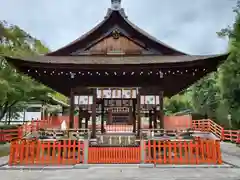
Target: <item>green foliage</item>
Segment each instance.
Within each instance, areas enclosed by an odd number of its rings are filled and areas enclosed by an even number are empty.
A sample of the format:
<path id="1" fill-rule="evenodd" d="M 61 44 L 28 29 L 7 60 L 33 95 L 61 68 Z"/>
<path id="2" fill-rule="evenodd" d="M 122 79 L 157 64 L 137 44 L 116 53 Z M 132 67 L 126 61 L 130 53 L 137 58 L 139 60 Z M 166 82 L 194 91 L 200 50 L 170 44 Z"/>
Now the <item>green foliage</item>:
<path id="1" fill-rule="evenodd" d="M 54 92 L 45 86 L 37 82 L 26 76 L 20 74 L 15 71 L 15 69 L 8 65 L 3 57 L 6 56 L 15 56 L 19 57 L 32 56 L 39 54 L 45 54 L 48 50 L 40 41 L 34 38 L 24 31 L 17 26 L 9 25 L 5 22 L 0 22 L 0 55 L 0 63 L 1 63 L 0 70 L 0 120 L 5 116 L 8 111 L 12 113 L 19 109 L 24 107 L 26 103 L 31 101 L 36 100 L 46 101 L 48 97 L 47 94 Z"/>
<path id="2" fill-rule="evenodd" d="M 166 115 L 170 115 L 176 113 L 186 110 L 192 109 L 191 105 L 189 101 L 189 97 L 188 99 L 187 95 L 175 95 L 175 96 L 169 99 L 170 98 L 165 98 L 164 101 L 164 110 Z"/>
<path id="3" fill-rule="evenodd" d="M 212 73 L 202 79 L 196 83 L 191 87 L 192 93 L 192 104 L 194 111 L 200 113 L 198 114 L 207 115 L 213 119 L 215 119 L 215 113 L 218 107 L 219 95 L 219 88 L 217 82 L 218 73 Z"/>
<path id="4" fill-rule="evenodd" d="M 226 62 L 219 67 L 217 72 L 210 74 L 199 81 L 189 88 L 190 91 L 181 96 L 184 98 L 190 97 L 188 105 L 198 114 L 205 116 L 207 116 L 227 128 L 240 129 L 240 1 L 238 1 L 237 5 L 234 11 L 236 14 L 236 18 L 235 22 L 232 27 L 229 26 L 217 34 L 221 37 L 225 37 L 229 38 L 229 47 L 230 55 Z M 176 100 L 172 99 L 166 107 L 166 112 L 172 113 L 178 111 L 187 105 L 181 101 L 176 104 Z M 229 122 L 227 118 L 230 113 L 231 117 L 232 127 L 230 127 Z"/>
<path id="5" fill-rule="evenodd" d="M 225 28 L 227 29 L 222 30 L 222 34 L 230 39 L 230 51 L 231 53 L 228 59 L 221 67 L 219 71 L 219 77 L 220 95 L 222 99 L 222 106 L 225 106 L 225 108 L 232 117 L 232 121 L 233 127 L 238 128 L 240 128 L 240 1 L 238 1 L 238 3 L 234 11 L 236 14 L 236 18 L 232 28 L 231 27 Z"/>

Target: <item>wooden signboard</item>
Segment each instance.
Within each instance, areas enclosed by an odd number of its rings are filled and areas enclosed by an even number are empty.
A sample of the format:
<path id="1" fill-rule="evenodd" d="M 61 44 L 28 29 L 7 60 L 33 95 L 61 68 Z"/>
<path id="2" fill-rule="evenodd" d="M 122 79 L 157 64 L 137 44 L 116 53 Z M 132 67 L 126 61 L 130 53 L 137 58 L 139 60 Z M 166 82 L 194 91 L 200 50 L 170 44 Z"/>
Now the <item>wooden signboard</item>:
<path id="1" fill-rule="evenodd" d="M 160 104 L 159 100 L 159 96 L 149 95 L 145 95 L 147 96 L 141 96 L 140 99 L 140 104 L 143 105 L 159 105 Z"/>
<path id="2" fill-rule="evenodd" d="M 102 88 L 104 89 L 97 89 L 97 98 L 112 99 L 129 99 L 136 98 L 137 94 L 137 89 L 135 88 L 125 88 L 127 89 L 119 88 L 112 88 L 106 89 Z"/>
<path id="3" fill-rule="evenodd" d="M 77 105 L 89 105 L 93 104 L 93 97 L 91 96 L 86 95 L 84 96 L 74 96 L 74 104 Z"/>

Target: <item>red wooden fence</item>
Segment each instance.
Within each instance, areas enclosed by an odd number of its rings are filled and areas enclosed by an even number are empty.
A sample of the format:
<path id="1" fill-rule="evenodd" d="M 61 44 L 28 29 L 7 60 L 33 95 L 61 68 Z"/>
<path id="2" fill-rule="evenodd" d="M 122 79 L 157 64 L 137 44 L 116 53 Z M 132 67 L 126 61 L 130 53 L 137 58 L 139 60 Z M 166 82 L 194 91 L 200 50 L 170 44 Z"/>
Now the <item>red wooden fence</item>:
<path id="1" fill-rule="evenodd" d="M 41 164 L 45 165 L 58 164 L 73 164 L 82 163 L 84 159 L 83 158 L 83 143 L 80 141 L 73 140 L 55 141 L 51 142 L 47 141 L 48 142 L 40 141 L 18 140 L 11 142 L 9 160 L 9 165 L 34 164 Z"/>
<path id="2" fill-rule="evenodd" d="M 226 130 L 222 127 L 216 123 L 209 119 L 204 119 L 202 120 L 193 120 L 192 124 L 192 128 L 195 130 L 202 131 L 210 132 L 214 134 L 214 135 L 222 140 L 226 140 L 231 141 L 235 143 L 240 143 L 240 130 Z"/>
<path id="3" fill-rule="evenodd" d="M 202 131 L 211 132 L 215 135 L 222 140 L 229 140 L 236 143 L 240 143 L 240 130 L 226 130 L 222 127 L 211 120 L 207 119 L 199 120 L 191 120 L 191 123 L 190 120 L 190 116 L 166 116 L 164 120 L 165 122 L 165 126 L 167 130 L 176 130 L 176 129 L 180 130 L 184 129 L 184 130 L 188 127 L 198 131 Z M 36 131 L 42 128 L 44 129 L 49 128 L 60 128 L 60 125 L 63 119 L 65 119 L 63 115 L 63 118 L 57 119 L 59 118 L 54 117 L 47 120 L 35 120 L 29 123 L 23 125 L 17 129 L 7 130 L 0 130 L 0 142 L 7 142 L 16 139 L 20 139 L 25 135 L 31 132 Z M 112 126 L 105 126 L 105 129 L 110 132 L 113 131 L 123 131 L 127 132 L 131 131 L 133 127 L 128 125 L 120 125 L 115 127 L 114 125 Z M 100 129 L 100 125 L 98 125 L 97 128 Z M 91 129 L 91 125 L 89 125 L 90 130 Z M 76 118 L 75 121 L 77 120 Z M 175 126 L 174 124 L 175 121 Z"/>
<path id="4" fill-rule="evenodd" d="M 12 140 L 17 139 L 22 136 L 18 133 L 20 133 L 18 128 L 14 128 L 16 129 L 12 129 L 2 130 L 0 128 L 0 142 L 8 142 Z"/>
<path id="5" fill-rule="evenodd" d="M 200 139 L 196 141 L 159 141 L 157 140 L 149 141 L 145 143 L 146 155 L 146 163 L 163 164 L 222 164 L 221 152 L 220 147 L 220 142 L 215 140 L 200 140 Z"/>
<path id="6" fill-rule="evenodd" d="M 239 145 L 240 143 L 240 130 L 223 130 L 223 140 L 226 140 L 238 143 Z"/>
<path id="7" fill-rule="evenodd" d="M 140 163 L 140 147 L 89 147 L 89 150 L 88 163 L 93 164 L 98 164 L 96 163 L 105 164 L 136 164 Z"/>
<path id="8" fill-rule="evenodd" d="M 134 147 L 88 147 L 88 163 L 91 164 L 138 164 L 142 160 L 146 163 L 163 164 L 221 164 L 222 162 L 220 148 L 220 142 L 215 140 L 199 140 L 192 141 L 168 141 L 150 140 L 146 142 L 142 150 L 140 146 Z M 74 140 L 66 140 L 62 142 L 50 142 L 18 140 L 11 142 L 9 161 L 9 165 L 29 165 L 40 164 L 47 165 L 76 164 L 83 163 L 84 159 L 84 148 L 82 142 Z M 145 154 L 145 158 L 141 160 L 141 151 Z"/>

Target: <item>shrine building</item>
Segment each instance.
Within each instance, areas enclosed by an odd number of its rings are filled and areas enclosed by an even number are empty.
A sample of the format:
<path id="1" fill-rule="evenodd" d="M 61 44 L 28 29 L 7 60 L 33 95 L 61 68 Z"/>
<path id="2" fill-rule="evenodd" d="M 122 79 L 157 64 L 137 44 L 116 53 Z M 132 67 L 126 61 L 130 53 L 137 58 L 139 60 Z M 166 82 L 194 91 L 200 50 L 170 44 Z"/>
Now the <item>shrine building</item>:
<path id="1" fill-rule="evenodd" d="M 170 97 L 184 90 L 207 74 L 217 70 L 218 65 L 228 58 L 228 54 L 212 55 L 190 55 L 173 48 L 158 40 L 147 33 L 138 27 L 129 20 L 124 10 L 121 6 L 121 0 L 111 0 L 111 8 L 109 8 L 105 17 L 98 25 L 76 40 L 57 50 L 44 55 L 29 57 L 6 57 L 6 60 L 15 67 L 18 71 L 27 75 L 58 92 L 70 98 L 69 128 L 77 128 L 74 124 L 74 112 L 75 108 L 79 108 L 79 119 L 78 128 L 83 128 L 82 119 L 85 118 L 85 123 L 86 129 L 89 119 L 92 123 L 91 130 L 93 139 L 96 137 L 96 122 L 98 118 L 101 122 L 101 133 L 105 133 L 104 124 L 126 124 L 132 126 L 132 133 L 139 136 L 142 126 L 142 117 L 148 117 L 149 123 L 149 128 L 164 128 L 163 117 L 163 97 Z"/>

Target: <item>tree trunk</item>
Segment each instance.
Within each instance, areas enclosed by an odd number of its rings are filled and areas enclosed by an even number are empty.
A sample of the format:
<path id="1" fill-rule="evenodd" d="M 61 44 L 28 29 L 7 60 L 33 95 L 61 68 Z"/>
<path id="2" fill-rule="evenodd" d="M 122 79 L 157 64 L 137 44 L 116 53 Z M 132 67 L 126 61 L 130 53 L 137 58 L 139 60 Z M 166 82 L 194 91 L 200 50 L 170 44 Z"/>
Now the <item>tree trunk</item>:
<path id="1" fill-rule="evenodd" d="M 8 116 L 8 125 L 12 124 L 11 123 L 11 107 L 9 107 Z"/>

